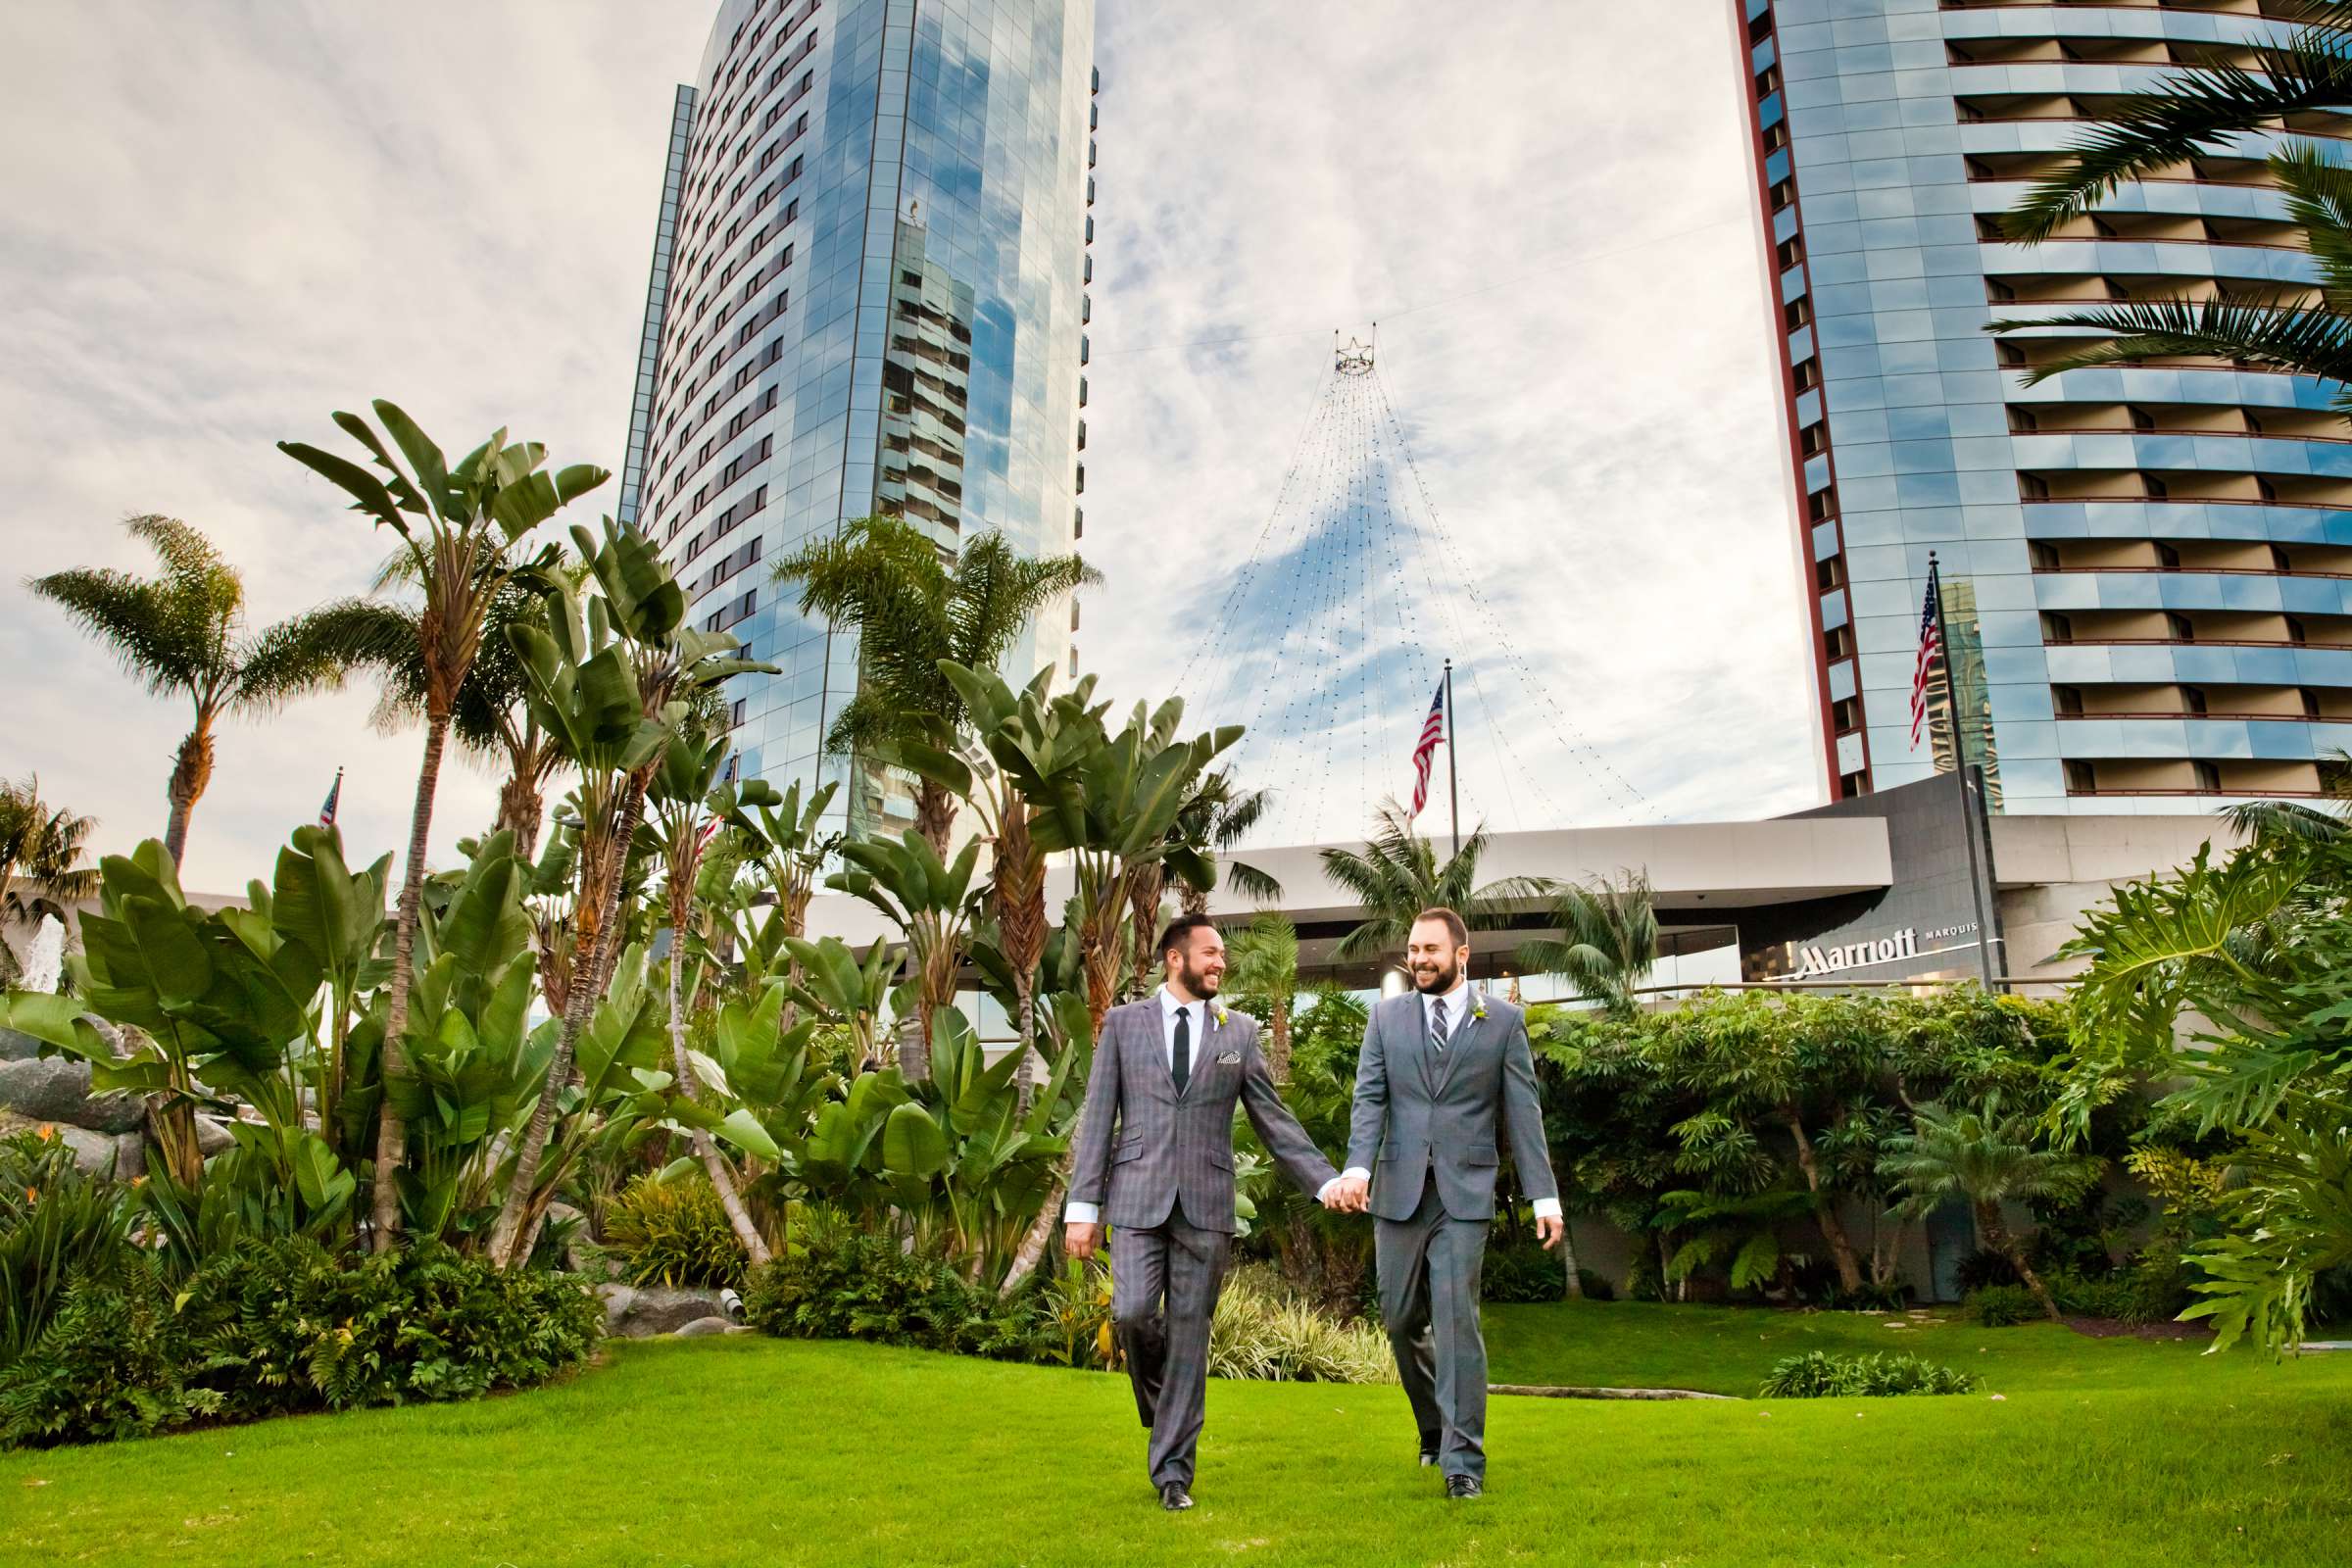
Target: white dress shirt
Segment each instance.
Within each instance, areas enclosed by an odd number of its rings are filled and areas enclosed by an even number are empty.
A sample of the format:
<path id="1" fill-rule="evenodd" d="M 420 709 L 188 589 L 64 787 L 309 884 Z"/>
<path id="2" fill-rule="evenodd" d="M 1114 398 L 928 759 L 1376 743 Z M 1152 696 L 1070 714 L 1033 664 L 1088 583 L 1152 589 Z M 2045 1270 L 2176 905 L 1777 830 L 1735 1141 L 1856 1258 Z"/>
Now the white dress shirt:
<path id="1" fill-rule="evenodd" d="M 1162 1014 L 1163 1034 L 1163 1057 L 1173 1075 L 1176 1026 L 1179 1015 L 1188 1013 L 1188 1084 L 1191 1074 L 1199 1070 L 1212 1004 L 1202 1001 L 1186 1002 L 1178 999 L 1164 983 L 1156 993 Z M 1100 1205 L 1073 1201 L 1065 1206 L 1065 1224 L 1099 1223 Z M 1338 1178 L 1318 1189 L 1317 1200 L 1321 1200 Z"/>
<path id="2" fill-rule="evenodd" d="M 1421 992 L 1425 1038 L 1437 1034 L 1435 1005 L 1441 1001 L 1445 1003 L 1446 1038 L 1451 1040 L 1475 1007 L 1466 975 L 1458 975 L 1454 987 L 1441 998 Z M 1559 1199 L 1545 1198 L 1533 1200 L 1533 1211 L 1536 1218 L 1559 1218 L 1563 1214 Z M 1370 1170 L 1352 1166 L 1342 1172 L 1342 1179 L 1354 1178 L 1370 1179 Z"/>

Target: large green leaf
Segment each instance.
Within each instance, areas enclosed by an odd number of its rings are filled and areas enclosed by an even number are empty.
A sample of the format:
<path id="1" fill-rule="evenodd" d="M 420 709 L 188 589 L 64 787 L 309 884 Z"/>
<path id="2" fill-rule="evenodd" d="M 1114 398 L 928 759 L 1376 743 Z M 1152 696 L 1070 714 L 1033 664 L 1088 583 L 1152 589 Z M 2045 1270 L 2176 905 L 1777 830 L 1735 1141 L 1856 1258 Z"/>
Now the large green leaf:
<path id="1" fill-rule="evenodd" d="M 886 1170 L 897 1176 L 928 1180 L 947 1167 L 949 1155 L 948 1136 L 921 1105 L 910 1102 L 897 1105 L 888 1116 L 883 1132 L 883 1157 Z"/>

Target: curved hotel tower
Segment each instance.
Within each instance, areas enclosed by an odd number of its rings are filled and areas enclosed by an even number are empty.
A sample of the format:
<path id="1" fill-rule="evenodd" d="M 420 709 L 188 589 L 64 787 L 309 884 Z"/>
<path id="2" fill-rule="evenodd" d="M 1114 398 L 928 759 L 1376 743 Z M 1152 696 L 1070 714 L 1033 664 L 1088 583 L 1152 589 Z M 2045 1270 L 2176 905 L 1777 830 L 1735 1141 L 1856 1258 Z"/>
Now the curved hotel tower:
<path id="1" fill-rule="evenodd" d="M 1733 0 L 1782 371 L 1831 797 L 1886 789 L 1949 764 L 1950 726 L 1912 746 L 1910 693 L 1931 550 L 1941 564 L 1966 760 L 1984 763 L 1995 808 L 2013 812 L 2180 812 L 2241 799 L 2321 792 L 2352 734 L 2352 432 L 2318 381 L 2190 358 L 2069 373 L 2029 389 L 2020 373 L 2080 338 L 1987 335 L 1985 323 L 2118 300 L 2205 296 L 2313 277 L 2264 162 L 2280 140 L 2304 135 L 2352 158 L 2352 118 L 2315 113 L 2126 186 L 2045 244 L 2009 243 L 1998 220 L 2112 107 L 2193 62 L 2243 60 L 2247 44 L 2283 31 L 2281 0 L 2145 0 L 2051 6 L 1965 0 Z"/>
<path id="2" fill-rule="evenodd" d="M 793 592 L 768 581 L 775 560 L 863 514 L 896 514 L 928 530 L 945 553 L 993 528 L 1026 554 L 1066 553 L 1078 535 L 1095 130 L 1093 0 L 723 0 L 695 81 L 676 93 L 618 512 L 658 543 L 687 589 L 696 624 L 731 631 L 781 673 L 738 678 L 727 691 L 744 771 L 777 783 L 844 776 L 821 738 L 858 678 L 855 633 L 798 615 Z M 860 826 L 893 828 L 909 817 L 903 790 L 878 772 L 861 770 L 833 808 Z M 1076 604 L 1043 616 L 1009 662 L 1016 679 L 1055 662 L 1075 665 Z"/>

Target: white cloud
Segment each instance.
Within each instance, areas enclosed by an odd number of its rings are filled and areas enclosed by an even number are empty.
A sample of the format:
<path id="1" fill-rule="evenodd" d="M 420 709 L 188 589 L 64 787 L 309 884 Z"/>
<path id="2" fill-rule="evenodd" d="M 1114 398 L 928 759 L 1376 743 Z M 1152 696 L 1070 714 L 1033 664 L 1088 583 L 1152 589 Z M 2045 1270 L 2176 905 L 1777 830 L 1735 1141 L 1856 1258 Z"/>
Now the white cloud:
<path id="1" fill-rule="evenodd" d="M 1251 8 L 1112 4 L 1102 8 L 1102 118 L 1086 548 L 1111 578 L 1087 606 L 1083 658 L 1122 696 L 1167 689 L 1170 595 L 1210 596 L 1249 550 L 1325 368 L 1327 334 L 1381 318 L 1382 370 L 1466 560 L 1585 734 L 1664 811 L 1748 816 L 1813 799 L 1805 680 L 1729 33 L 1712 0 L 1649 7 L 1313 5 Z M 53 799 L 101 816 L 109 849 L 163 828 L 163 782 L 185 712 L 141 694 L 21 580 L 67 564 L 143 564 L 116 523 L 157 510 L 194 521 L 246 568 L 258 621 L 363 587 L 384 545 L 271 442 L 337 439 L 326 414 L 388 394 L 455 448 L 508 419 L 562 461 L 618 462 L 672 90 L 700 57 L 705 6 L 13 6 L 0 20 L 0 660 L 12 674 L 0 774 L 38 770 Z M 238 888 L 347 764 L 345 825 L 356 850 L 403 841 L 417 737 L 375 737 L 357 692 L 228 728 L 190 841 L 189 886 Z M 1564 810 L 1607 815 L 1507 670 L 1482 664 L 1480 686 Z M 443 786 L 436 851 L 489 817 L 490 781 L 461 769 Z M 1472 808 L 1517 826 L 1494 765 L 1473 743 L 1462 760 Z M 1384 695 L 1409 733 L 1428 698 L 1419 682 Z M 1360 817 L 1352 780 L 1327 807 L 1328 831 Z M 1534 789 L 1513 783 L 1523 821 L 1539 814 Z M 1401 746 L 1376 792 L 1403 787 Z"/>

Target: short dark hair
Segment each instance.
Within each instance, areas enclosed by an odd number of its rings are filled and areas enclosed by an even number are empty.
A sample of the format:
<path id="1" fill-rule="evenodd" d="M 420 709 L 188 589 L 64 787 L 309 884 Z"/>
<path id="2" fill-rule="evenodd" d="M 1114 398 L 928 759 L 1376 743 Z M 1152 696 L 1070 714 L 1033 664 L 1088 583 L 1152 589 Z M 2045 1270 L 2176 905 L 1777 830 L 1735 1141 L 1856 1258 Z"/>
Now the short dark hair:
<path id="1" fill-rule="evenodd" d="M 1468 934 L 1466 924 L 1461 916 L 1451 908 L 1444 906 L 1432 906 L 1419 910 L 1414 919 L 1414 924 L 1430 921 L 1440 922 L 1446 927 L 1452 939 L 1453 948 L 1458 949 L 1468 945 Z"/>
<path id="2" fill-rule="evenodd" d="M 1203 929 L 1215 929 L 1214 923 L 1207 914 L 1189 913 L 1179 915 L 1166 926 L 1160 937 L 1156 951 L 1163 963 L 1166 956 L 1171 953 L 1188 954 L 1194 932 Z"/>

